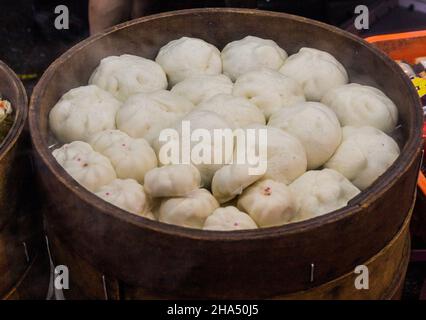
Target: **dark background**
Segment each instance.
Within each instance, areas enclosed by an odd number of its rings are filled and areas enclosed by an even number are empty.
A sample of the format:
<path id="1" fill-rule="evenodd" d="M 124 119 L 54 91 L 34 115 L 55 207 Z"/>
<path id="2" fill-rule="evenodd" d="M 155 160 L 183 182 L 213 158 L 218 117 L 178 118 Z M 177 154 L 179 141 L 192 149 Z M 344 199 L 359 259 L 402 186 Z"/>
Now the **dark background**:
<path id="1" fill-rule="evenodd" d="M 0 58 L 12 67 L 23 79 L 30 92 L 38 78 L 52 61 L 68 48 L 77 42 L 89 36 L 88 25 L 88 0 L 1 0 L 0 9 Z M 420 13 L 404 8 L 398 8 L 396 0 L 364 0 L 358 1 L 348 0 L 208 0 L 157 0 L 152 2 L 148 13 L 155 13 L 172 10 L 197 7 L 219 7 L 223 6 L 242 7 L 279 11 L 300 15 L 329 23 L 347 29 L 353 26 L 354 9 L 356 5 L 362 4 L 368 5 L 372 14 L 370 19 L 371 27 L 364 35 L 369 34 L 426 29 L 426 14 Z M 60 4 L 68 6 L 70 13 L 70 29 L 58 31 L 54 27 L 55 14 L 53 9 Z"/>

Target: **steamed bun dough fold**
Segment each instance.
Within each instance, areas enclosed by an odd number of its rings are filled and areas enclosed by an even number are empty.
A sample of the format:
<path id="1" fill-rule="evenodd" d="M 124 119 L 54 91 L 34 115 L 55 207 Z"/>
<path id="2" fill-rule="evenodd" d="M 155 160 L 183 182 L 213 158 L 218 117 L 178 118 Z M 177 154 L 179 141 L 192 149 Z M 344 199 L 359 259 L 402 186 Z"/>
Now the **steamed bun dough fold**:
<path id="1" fill-rule="evenodd" d="M 347 126 L 369 126 L 374 127 L 388 134 L 394 130 L 398 121 L 398 110 L 395 104 L 381 91 L 373 87 L 352 83 L 334 88 L 327 92 L 323 97 L 321 101 L 335 112 L 340 122 L 342 127 Z"/>
<path id="2" fill-rule="evenodd" d="M 256 222 L 259 227 L 270 227 L 283 225 L 290 222 L 296 216 L 296 204 L 289 187 L 282 183 L 274 181 L 270 179 L 266 179 L 257 182 L 245 190 L 238 200 L 238 208 L 249 214 L 252 219 Z"/>
<path id="3" fill-rule="evenodd" d="M 75 141 L 69 144 L 66 144 L 52 152 L 52 154 L 57 161 L 64 169 L 67 173 L 86 189 L 92 192 L 96 192 L 101 187 L 112 182 L 112 181 L 116 179 L 116 173 L 109 159 L 96 151 L 87 143 L 79 141 Z"/>
<path id="4" fill-rule="evenodd" d="M 290 185 L 290 189 L 294 197 L 296 206 L 296 213 L 292 221 L 295 222 L 310 219 L 336 210 L 345 207 L 349 201 L 360 193 L 360 190 L 341 174 L 335 170 L 327 169 L 315 170 L 308 171 L 296 180 Z"/>
<path id="5" fill-rule="evenodd" d="M 118 178 L 123 179 L 132 179 L 136 180 L 140 183 L 143 183 L 145 174 L 150 170 L 158 166 L 158 162 L 155 152 L 148 143 L 147 141 L 141 138 L 132 138 L 125 133 L 118 130 L 106 130 L 92 136 L 89 141 L 94 150 L 106 156 L 111 162 L 117 174 Z"/>
<path id="6" fill-rule="evenodd" d="M 305 96 L 308 101 L 320 101 L 321 99 L 327 91 L 338 86 L 348 83 L 348 75 L 346 70 L 343 65 L 327 52 L 312 48 L 307 48 L 305 47 L 300 49 L 298 53 L 292 55 L 286 60 L 280 70 L 281 73 L 289 77 L 294 79 L 302 86 Z"/>
<path id="7" fill-rule="evenodd" d="M 343 141 L 332 157 L 325 163 L 325 167 L 338 171 L 348 179 L 361 190 L 365 190 L 393 164 L 400 154 L 400 150 L 398 144 L 388 135 L 376 128 L 366 126 L 362 127 L 353 127 L 347 126 L 343 128 Z"/>
<path id="8" fill-rule="evenodd" d="M 197 105 L 219 94 L 231 94 L 233 89 L 233 82 L 226 76 L 222 74 L 216 75 L 209 75 L 203 74 L 189 77 L 182 81 L 176 84 L 171 90 L 172 93 L 179 95 L 189 100 L 195 105 Z"/>
<path id="9" fill-rule="evenodd" d="M 265 125 L 266 123 L 265 117 L 263 114 L 254 103 L 247 99 L 242 97 L 236 97 L 229 94 L 219 94 L 203 102 L 197 106 L 197 110 L 204 110 L 216 113 L 232 123 L 234 128 L 239 128 L 254 124 L 258 124 Z"/>
<path id="10" fill-rule="evenodd" d="M 201 177 L 197 168 L 191 165 L 179 164 L 175 164 L 156 168 L 146 173 L 144 186 L 147 194 L 154 198 L 159 197 L 175 197 L 184 196 L 192 191 L 199 188 L 201 183 Z"/>
<path id="11" fill-rule="evenodd" d="M 95 194 L 103 200 L 112 204 L 117 207 L 126 211 L 149 219 L 154 220 L 154 216 L 150 211 L 150 204 L 142 186 L 133 179 L 115 179 L 110 183 L 101 187 Z"/>
<path id="12" fill-rule="evenodd" d="M 263 174 L 250 174 L 249 167 L 250 169 L 250 165 L 246 164 L 239 164 L 235 163 L 233 164 L 227 165 L 218 170 L 215 174 L 212 181 L 212 192 L 215 197 L 221 204 L 229 201 L 241 194 L 243 190 L 261 178 L 262 178 Z"/>
<path id="13" fill-rule="evenodd" d="M 296 80 L 277 71 L 265 68 L 252 71 L 239 76 L 234 85 L 233 92 L 233 96 L 243 97 L 250 100 L 253 103 L 264 113 L 266 119 L 269 119 L 270 116 L 282 108 L 290 106 L 296 103 L 305 101 L 305 98 L 302 87 Z"/>
<path id="14" fill-rule="evenodd" d="M 283 49 L 279 47 L 275 41 L 252 36 L 246 36 L 245 38 L 228 43 L 223 49 L 221 54 L 223 65 L 223 73 L 228 76 L 234 81 L 240 76 L 248 72 L 263 68 L 268 68 L 273 70 L 277 70 L 282 66 L 288 55 Z"/>
<path id="15" fill-rule="evenodd" d="M 212 214 L 215 209 L 219 208 L 219 204 L 217 201 L 209 191 L 205 189 L 196 189 L 182 197 L 165 198 L 162 202 L 159 211 L 159 221 L 165 223 L 176 225 L 189 228 L 202 229 L 207 218 Z"/>
<path id="16" fill-rule="evenodd" d="M 189 77 L 199 75 L 217 75 L 222 73 L 222 62 L 219 50 L 214 46 L 201 39 L 186 37 L 182 37 L 182 38 L 171 41 L 160 49 L 155 61 L 165 70 L 171 86 L 173 86 Z"/>
<path id="17" fill-rule="evenodd" d="M 125 132 L 130 136 L 134 138 L 145 138 L 150 144 L 160 134 L 161 130 L 170 127 L 177 121 L 182 118 L 195 107 L 190 101 L 183 97 L 166 90 L 160 90 L 149 93 L 142 93 L 131 96 L 118 111 L 116 117 L 117 128 Z"/>
<path id="18" fill-rule="evenodd" d="M 126 54 L 119 56 L 112 56 L 102 59 L 99 65 L 93 73 L 89 80 L 89 84 L 95 85 L 109 92 L 119 100 L 124 101 L 131 96 L 137 93 L 145 93 L 152 92 L 163 89 L 167 89 L 168 85 L 166 75 L 162 68 L 154 61 L 137 56 Z"/>
<path id="19" fill-rule="evenodd" d="M 234 143 L 232 137 L 234 126 L 228 121 L 216 113 L 210 111 L 194 109 L 194 110 L 178 121 L 172 127 L 174 135 L 167 137 L 166 141 L 162 141 L 158 138 L 153 142 L 153 146 L 157 154 L 159 161 L 162 165 L 169 164 L 176 164 L 185 163 L 183 156 L 189 155 L 188 159 L 199 171 L 201 175 L 201 186 L 209 189 L 214 173 L 219 169 L 232 161 L 232 155 L 234 147 Z M 230 137 L 229 141 L 221 144 L 215 143 L 214 134 L 215 130 L 221 130 L 218 132 L 225 132 Z M 197 129 L 202 129 L 203 134 L 208 134 L 209 139 L 204 139 L 201 137 L 192 138 L 195 133 L 201 131 Z M 179 150 L 179 157 L 169 157 L 173 150 Z M 215 154 L 221 154 L 220 159 L 215 159 Z M 187 130 L 190 137 L 188 137 L 184 134 Z M 189 150 L 184 150 L 187 144 Z M 185 139 L 190 139 L 190 141 L 185 141 Z"/>
<path id="20" fill-rule="evenodd" d="M 306 152 L 307 157 L 308 169 L 316 169 L 323 165 L 333 154 L 341 143 L 342 135 L 340 124 L 334 112 L 326 106 L 317 102 L 304 102 L 290 107 L 281 109 L 270 118 L 268 125 L 279 128 L 297 138 L 302 144 Z"/>
<path id="21" fill-rule="evenodd" d="M 75 141 L 82 141 L 87 142 L 91 135 L 109 129 L 116 129 L 115 117 L 117 112 L 121 106 L 121 102 L 108 92 L 94 85 L 90 85 L 72 89 L 63 95 L 51 110 L 49 114 L 49 126 L 56 138 L 63 143 L 69 143 Z"/>
<path id="22" fill-rule="evenodd" d="M 231 231 L 242 230 L 257 229 L 258 227 L 251 217 L 245 213 L 232 206 L 218 208 L 206 219 L 203 230 L 218 231 Z"/>
<path id="23" fill-rule="evenodd" d="M 265 148 L 265 142 L 260 140 L 262 136 L 260 130 L 265 130 L 267 137 L 266 150 L 267 162 L 266 171 L 262 178 L 267 179 L 271 179 L 285 184 L 289 184 L 305 172 L 307 168 L 307 158 L 305 150 L 301 142 L 294 136 L 289 134 L 278 128 L 270 126 L 255 125 L 250 125 L 242 129 L 246 130 L 253 130 L 256 137 L 256 141 L 248 140 L 246 148 L 237 141 L 235 148 L 235 153 L 241 148 L 247 152 L 261 156 L 262 149 Z M 246 131 L 248 136 L 253 132 Z"/>

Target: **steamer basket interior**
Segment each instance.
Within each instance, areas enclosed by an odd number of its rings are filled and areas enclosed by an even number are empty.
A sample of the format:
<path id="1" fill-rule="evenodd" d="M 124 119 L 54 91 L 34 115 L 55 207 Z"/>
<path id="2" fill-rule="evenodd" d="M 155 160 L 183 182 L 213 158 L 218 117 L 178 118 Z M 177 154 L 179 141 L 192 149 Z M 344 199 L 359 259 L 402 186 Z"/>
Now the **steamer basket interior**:
<path id="1" fill-rule="evenodd" d="M 133 54 L 154 59 L 159 49 L 168 42 L 183 36 L 199 37 L 215 45 L 221 50 L 228 42 L 250 35 L 273 39 L 291 55 L 304 46 L 313 47 L 330 52 L 346 67 L 351 81 L 377 87 L 386 93 L 397 105 L 399 112 L 399 128 L 394 135 L 401 148 L 401 156 L 385 174 L 375 182 L 373 186 L 351 201 L 351 205 L 357 205 L 366 199 L 377 190 L 388 185 L 394 178 L 395 169 L 409 161 L 413 154 L 410 150 L 420 141 L 419 128 L 421 124 L 421 112 L 414 107 L 418 105 L 414 90 L 402 71 L 395 63 L 374 47 L 354 36 L 339 29 L 314 21 L 289 15 L 265 12 L 257 15 L 255 11 L 240 9 L 195 9 L 161 14 L 135 20 L 116 27 L 82 42 L 65 54 L 50 67 L 40 82 L 33 98 L 32 111 L 38 114 L 37 121 L 33 123 L 33 134 L 38 136 L 43 144 L 39 146 L 43 155 L 53 161 L 48 148 L 50 137 L 48 122 L 49 111 L 63 94 L 72 88 L 87 84 L 89 77 L 102 58 L 112 55 Z M 53 165 L 56 174 L 63 176 L 64 172 L 59 166 Z M 66 179 L 67 183 L 76 184 L 72 179 Z"/>

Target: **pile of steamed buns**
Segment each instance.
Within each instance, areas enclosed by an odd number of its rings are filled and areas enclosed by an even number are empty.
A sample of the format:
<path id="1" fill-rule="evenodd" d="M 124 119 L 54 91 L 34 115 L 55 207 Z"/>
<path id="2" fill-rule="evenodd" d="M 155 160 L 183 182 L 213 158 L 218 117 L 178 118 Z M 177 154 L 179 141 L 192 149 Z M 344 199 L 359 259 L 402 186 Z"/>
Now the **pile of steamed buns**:
<path id="1" fill-rule="evenodd" d="M 113 56 L 103 59 L 89 80 L 89 85 L 73 89 L 65 94 L 50 112 L 50 128 L 62 147 L 53 151 L 53 155 L 61 166 L 86 189 L 108 202 L 129 212 L 165 223 L 191 228 L 227 231 L 277 226 L 312 218 L 346 206 L 348 201 L 367 188 L 392 165 L 399 155 L 399 146 L 390 136 L 398 123 L 398 112 L 394 103 L 379 89 L 349 82 L 348 75 L 343 65 L 328 53 L 312 48 L 303 48 L 291 57 L 273 41 L 247 35 L 244 39 L 229 43 L 221 52 L 214 46 L 200 39 L 185 37 L 172 41 L 160 49 L 155 61 L 132 55 Z M 214 129 L 239 128 L 267 129 L 267 169 L 264 175 L 249 175 L 247 165 L 233 163 L 188 165 L 178 163 L 162 165 L 158 160 L 160 130 L 167 128 L 179 129 L 182 120 L 190 120 L 192 130 L 198 128 Z"/>

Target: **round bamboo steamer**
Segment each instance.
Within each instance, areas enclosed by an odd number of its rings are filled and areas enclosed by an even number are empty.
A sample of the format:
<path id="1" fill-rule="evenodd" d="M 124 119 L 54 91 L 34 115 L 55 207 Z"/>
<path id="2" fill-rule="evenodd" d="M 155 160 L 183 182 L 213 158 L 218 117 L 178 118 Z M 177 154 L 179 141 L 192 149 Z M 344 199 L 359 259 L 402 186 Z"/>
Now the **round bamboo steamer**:
<path id="1" fill-rule="evenodd" d="M 384 250 L 400 231 L 411 207 L 418 173 L 421 151 L 422 114 L 416 92 L 400 68 L 384 54 L 361 39 L 344 31 L 322 23 L 286 14 L 244 9 L 197 9 L 172 12 L 146 17 L 123 24 L 83 41 L 63 55 L 49 67 L 33 92 L 29 113 L 30 128 L 37 161 L 37 166 L 46 199 L 45 218 L 53 255 L 64 261 L 73 258 L 76 277 L 92 289 L 80 294 L 88 298 L 121 298 L 122 286 L 133 288 L 140 293 L 123 297 L 232 298 L 267 298 L 284 296 L 321 286 L 352 272 L 357 265 L 370 260 Z M 99 199 L 88 192 L 68 175 L 53 158 L 49 144 L 48 113 L 60 97 L 69 90 L 87 83 L 91 73 L 103 57 L 125 53 L 154 58 L 161 46 L 174 39 L 184 36 L 199 37 L 221 48 L 229 42 L 247 35 L 273 39 L 292 55 L 305 45 L 328 51 L 341 61 L 348 71 L 351 81 L 375 86 L 383 90 L 398 106 L 401 126 L 397 135 L 401 150 L 400 158 L 372 186 L 350 202 L 348 206 L 329 214 L 306 221 L 274 228 L 233 232 L 208 232 L 159 223 L 129 214 Z M 313 263 L 315 267 L 313 278 L 310 271 Z"/>
<path id="2" fill-rule="evenodd" d="M 368 289 L 359 289 L 355 288 L 355 282 L 359 274 L 354 272 L 355 268 L 350 272 L 319 286 L 311 288 L 307 290 L 279 296 L 266 297 L 270 299 L 303 300 L 337 299 L 342 300 L 354 299 L 365 300 L 380 300 L 400 299 L 410 256 L 410 241 L 409 226 L 411 215 L 410 213 L 399 231 L 391 241 L 379 252 L 367 261 L 359 264 L 368 267 Z M 177 298 L 179 296 L 165 296 L 146 291 L 143 287 L 134 287 L 104 275 L 87 261 L 81 258 L 77 252 L 73 252 L 57 238 L 52 238 L 50 242 L 55 265 L 66 265 L 69 269 L 70 275 L 70 288 L 64 292 L 67 299 L 136 299 L 140 300 L 151 299 Z"/>
<path id="3" fill-rule="evenodd" d="M 41 216 L 34 211 L 23 207 L 22 204 L 27 204 L 33 198 L 28 197 L 34 190 L 29 155 L 28 135 L 25 135 L 25 127 L 28 110 L 27 97 L 24 87 L 10 68 L 0 61 L 0 93 L 11 102 L 14 112 L 14 123 L 8 134 L 0 144 L 0 298 L 4 298 L 25 279 L 27 274 L 34 268 L 39 268 L 46 259 L 42 263 L 39 257 L 46 249 L 41 237 L 42 233 Z M 24 296 L 35 299 L 45 297 L 47 290 L 48 281 L 43 281 L 37 290 L 27 291 L 24 286 L 18 291 Z M 50 268 L 44 268 L 45 280 Z M 34 279 L 29 277 L 26 283 L 31 284 Z"/>
<path id="4" fill-rule="evenodd" d="M 14 113 L 14 124 L 5 138 L 0 141 L 0 230 L 9 222 L 16 212 L 19 199 L 20 186 L 18 177 L 22 177 L 21 169 L 23 169 L 22 162 L 19 162 L 18 156 L 23 153 L 22 146 L 23 142 L 22 135 L 27 117 L 27 107 L 28 103 L 26 93 L 22 84 L 10 68 L 0 61 L 0 92 L 5 98 L 11 102 Z"/>

